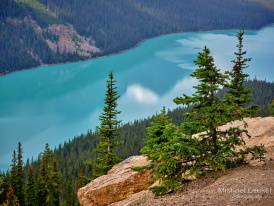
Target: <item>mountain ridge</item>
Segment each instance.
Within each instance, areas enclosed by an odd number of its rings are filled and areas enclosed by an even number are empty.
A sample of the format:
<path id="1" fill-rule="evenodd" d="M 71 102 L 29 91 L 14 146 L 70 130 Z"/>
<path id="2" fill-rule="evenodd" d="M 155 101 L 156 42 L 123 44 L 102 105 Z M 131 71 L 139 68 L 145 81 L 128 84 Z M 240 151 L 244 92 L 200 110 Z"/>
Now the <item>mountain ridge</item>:
<path id="1" fill-rule="evenodd" d="M 0 7 L 0 27 L 1 31 L 0 38 L 0 74 L 4 74 L 15 71 L 46 65 L 77 61 L 117 53 L 133 47 L 143 40 L 166 34 L 190 31 L 199 31 L 236 28 L 243 29 L 257 29 L 274 22 L 274 9 L 263 2 L 227 0 L 203 0 L 188 1 L 172 0 L 172 2 L 168 2 L 164 0 L 154 1 L 135 0 L 117 1 L 100 1 L 96 0 L 89 2 L 82 0 L 53 1 L 43 0 L 2 0 Z M 65 31 L 73 28 L 79 37 L 77 42 L 72 36 L 71 39 L 70 48 L 64 53 L 64 46 L 57 43 L 62 39 L 62 35 L 55 33 L 53 29 L 47 29 L 53 25 L 60 25 L 57 27 L 63 27 Z M 33 22 L 42 29 L 42 33 L 37 34 L 33 26 Z M 20 24 L 10 24 L 10 19 L 19 21 L 28 20 Z M 82 40 L 86 41 L 84 48 L 80 46 Z M 87 45 L 89 50 L 83 52 Z"/>

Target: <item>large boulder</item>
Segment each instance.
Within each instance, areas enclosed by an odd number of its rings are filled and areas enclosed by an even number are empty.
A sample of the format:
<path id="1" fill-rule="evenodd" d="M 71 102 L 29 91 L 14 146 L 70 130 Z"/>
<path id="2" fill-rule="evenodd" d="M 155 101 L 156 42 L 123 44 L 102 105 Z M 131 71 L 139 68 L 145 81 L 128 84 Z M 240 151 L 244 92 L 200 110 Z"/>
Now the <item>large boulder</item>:
<path id="1" fill-rule="evenodd" d="M 130 169 L 133 167 L 140 166 L 144 166 L 149 164 L 149 162 L 145 156 L 133 156 L 116 165 L 109 171 L 107 175 L 104 175 L 92 181 L 84 187 L 78 190 L 78 199 L 80 204 L 84 206 L 95 206 L 99 205 L 101 206 L 111 204 L 111 203 L 125 199 L 131 195 L 146 189 L 151 185 L 151 180 L 150 175 L 148 171 L 144 171 L 143 173 L 139 173 Z"/>

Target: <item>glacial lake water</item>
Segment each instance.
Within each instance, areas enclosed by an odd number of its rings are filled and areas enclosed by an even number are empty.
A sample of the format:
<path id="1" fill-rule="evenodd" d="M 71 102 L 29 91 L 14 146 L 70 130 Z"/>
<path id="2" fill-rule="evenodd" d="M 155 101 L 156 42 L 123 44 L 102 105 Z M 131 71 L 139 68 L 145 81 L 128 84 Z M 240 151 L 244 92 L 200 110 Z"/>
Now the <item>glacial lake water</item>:
<path id="1" fill-rule="evenodd" d="M 103 109 L 106 86 L 109 70 L 113 71 L 118 91 L 121 96 L 118 102 L 118 109 L 123 112 L 117 117 L 125 123 L 150 116 L 161 110 L 163 106 L 172 109 L 178 106 L 173 103 L 174 98 L 183 94 L 193 94 L 193 86 L 198 82 L 189 76 L 195 68 L 193 61 L 205 45 L 210 49 L 215 61 L 216 66 L 223 71 L 228 70 L 232 67 L 231 59 L 233 61 L 237 42 L 236 33 L 240 30 L 229 30 L 227 31 L 199 32 L 173 34 L 159 37 L 148 40 L 137 47 L 117 55 L 80 62 L 53 66 L 49 66 L 13 73 L 0 78 L 0 170 L 6 170 L 11 165 L 12 151 L 17 149 L 18 141 L 22 143 L 24 159 L 32 157 L 36 158 L 39 153 L 43 151 L 45 144 L 48 143 L 52 149 L 59 144 L 96 127 L 100 123 L 98 118 Z M 246 57 L 251 57 L 250 67 L 245 72 L 249 74 L 251 79 L 255 77 L 261 80 L 274 81 L 274 25 L 255 31 L 246 31 L 244 38 L 244 48 L 247 52 Z"/>

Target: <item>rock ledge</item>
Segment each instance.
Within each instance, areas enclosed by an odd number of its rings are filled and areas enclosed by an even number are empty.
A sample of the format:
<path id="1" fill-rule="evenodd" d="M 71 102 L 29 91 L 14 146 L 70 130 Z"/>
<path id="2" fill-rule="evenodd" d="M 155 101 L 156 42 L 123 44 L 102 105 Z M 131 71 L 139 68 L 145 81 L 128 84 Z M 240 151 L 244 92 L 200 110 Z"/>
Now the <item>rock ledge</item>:
<path id="1" fill-rule="evenodd" d="M 92 181 L 84 187 L 78 190 L 78 199 L 80 204 L 84 206 L 88 206 L 107 205 L 112 203 L 118 201 L 125 199 L 131 195 L 146 189 L 151 185 L 151 180 L 150 176 L 148 172 L 144 172 L 141 174 L 130 169 L 133 167 L 149 165 L 149 161 L 143 156 L 133 156 L 116 165 L 109 171 L 107 175 L 104 175 Z"/>

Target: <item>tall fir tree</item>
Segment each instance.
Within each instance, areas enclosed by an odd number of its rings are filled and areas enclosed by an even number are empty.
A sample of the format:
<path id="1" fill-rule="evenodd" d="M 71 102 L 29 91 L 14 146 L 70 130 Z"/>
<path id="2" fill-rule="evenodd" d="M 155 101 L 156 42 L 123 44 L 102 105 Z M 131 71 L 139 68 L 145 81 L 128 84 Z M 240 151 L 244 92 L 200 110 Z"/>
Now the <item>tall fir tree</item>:
<path id="1" fill-rule="evenodd" d="M 74 190 L 73 188 L 71 179 L 69 178 L 66 183 L 66 198 L 65 202 L 67 206 L 68 205 L 69 206 L 69 205 L 73 206 L 75 205 Z"/>
<path id="2" fill-rule="evenodd" d="M 197 58 L 194 62 L 198 67 L 191 75 L 192 77 L 198 79 L 200 84 L 194 87 L 197 91 L 191 96 L 178 97 L 173 100 L 177 104 L 181 104 L 189 106 L 193 105 L 192 111 L 185 114 L 187 122 L 183 124 L 183 129 L 188 132 L 192 135 L 197 133 L 206 131 L 206 136 L 210 137 L 211 140 L 208 142 L 212 143 L 212 152 L 216 153 L 218 149 L 217 142 L 218 134 L 217 127 L 228 122 L 229 121 L 224 114 L 227 107 L 226 103 L 215 96 L 216 92 L 218 92 L 225 84 L 227 76 L 222 74 L 219 69 L 216 68 L 213 57 L 210 55 L 210 51 L 206 46 L 201 53 L 200 51 Z"/>
<path id="3" fill-rule="evenodd" d="M 57 159 L 55 154 L 54 153 L 52 161 L 53 167 L 51 174 L 53 175 L 51 175 L 52 181 L 52 195 L 54 199 L 53 201 L 53 205 L 55 206 L 59 206 L 60 204 L 60 197 L 59 199 L 60 191 L 60 186 L 59 173 L 57 165 Z"/>
<path id="4" fill-rule="evenodd" d="M 118 93 L 116 85 L 115 87 L 115 82 L 113 72 L 109 72 L 109 78 L 107 81 L 107 88 L 104 101 L 105 101 L 105 106 L 103 112 L 99 118 L 101 122 L 100 127 L 98 128 L 100 139 L 100 141 L 96 149 L 96 153 L 99 155 L 95 164 L 93 164 L 92 171 L 92 176 L 97 177 L 105 174 L 116 164 L 121 160 L 117 156 L 113 150 L 124 142 L 119 142 L 114 139 L 118 135 L 117 131 L 121 129 L 120 125 L 122 121 L 117 119 L 117 115 L 122 112 L 117 110 L 117 105 L 118 107 L 117 101 L 120 96 Z"/>
<path id="5" fill-rule="evenodd" d="M 19 141 L 17 151 L 13 151 L 13 155 L 11 169 L 11 184 L 12 190 L 17 198 L 17 199 L 19 202 L 19 204 L 24 206 L 25 205 L 24 188 L 24 183 L 25 173 L 23 168 L 24 164 L 23 166 L 22 152 L 23 153 L 21 144 Z"/>
<path id="6" fill-rule="evenodd" d="M 28 174 L 26 186 L 26 194 L 25 192 L 26 200 L 26 206 L 35 206 L 37 205 L 36 192 L 36 188 L 34 175 L 32 167 L 29 167 L 28 170 Z"/>
<path id="7" fill-rule="evenodd" d="M 51 168 L 50 160 L 51 152 L 48 146 L 48 144 L 46 144 L 45 149 L 41 156 L 40 163 L 39 172 L 37 180 L 37 203 L 43 206 L 44 205 L 46 206 L 49 202 L 51 199 L 51 188 L 49 187 L 50 177 L 49 171 Z M 52 206 L 52 201 L 51 204 Z"/>
<path id="8" fill-rule="evenodd" d="M 247 52 L 243 50 L 243 38 L 245 32 L 241 31 L 237 33 L 237 37 L 239 42 L 237 45 L 238 51 L 234 53 L 236 57 L 236 59 L 232 61 L 234 64 L 232 71 L 228 72 L 230 79 L 230 83 L 225 85 L 229 89 L 225 97 L 229 104 L 230 105 L 227 109 L 227 115 L 230 115 L 232 120 L 243 120 L 244 117 L 254 117 L 255 113 L 258 108 L 258 106 L 251 105 L 247 106 L 247 104 L 253 101 L 252 95 L 253 89 L 247 89 L 243 86 L 249 76 L 248 74 L 244 73 L 244 69 L 250 67 L 246 64 L 251 61 L 251 58 L 244 58 Z"/>
<path id="9" fill-rule="evenodd" d="M 12 188 L 15 188 L 17 183 L 16 180 L 17 179 L 16 176 L 17 170 L 16 172 L 17 168 L 16 170 L 17 164 L 17 157 L 15 149 L 13 152 L 12 159 L 11 169 L 11 173 L 10 176 L 11 174 L 10 182 L 11 180 L 10 184 Z"/>
<path id="10" fill-rule="evenodd" d="M 17 183 L 15 189 L 15 194 L 18 198 L 18 199 L 20 206 L 25 206 L 25 201 L 24 190 L 25 174 L 23 166 L 24 166 L 23 160 L 23 156 L 21 155 L 23 154 L 22 147 L 21 143 L 19 141 L 18 145 L 17 154 L 17 158 L 16 175 Z"/>
<path id="11" fill-rule="evenodd" d="M 59 205 L 59 190 L 60 186 L 58 174 L 57 170 L 56 161 L 53 155 L 53 153 L 50 149 L 48 144 L 46 144 L 45 149 L 41 157 L 40 163 L 39 174 L 37 180 L 37 201 L 39 205 L 44 206 L 55 206 Z"/>

